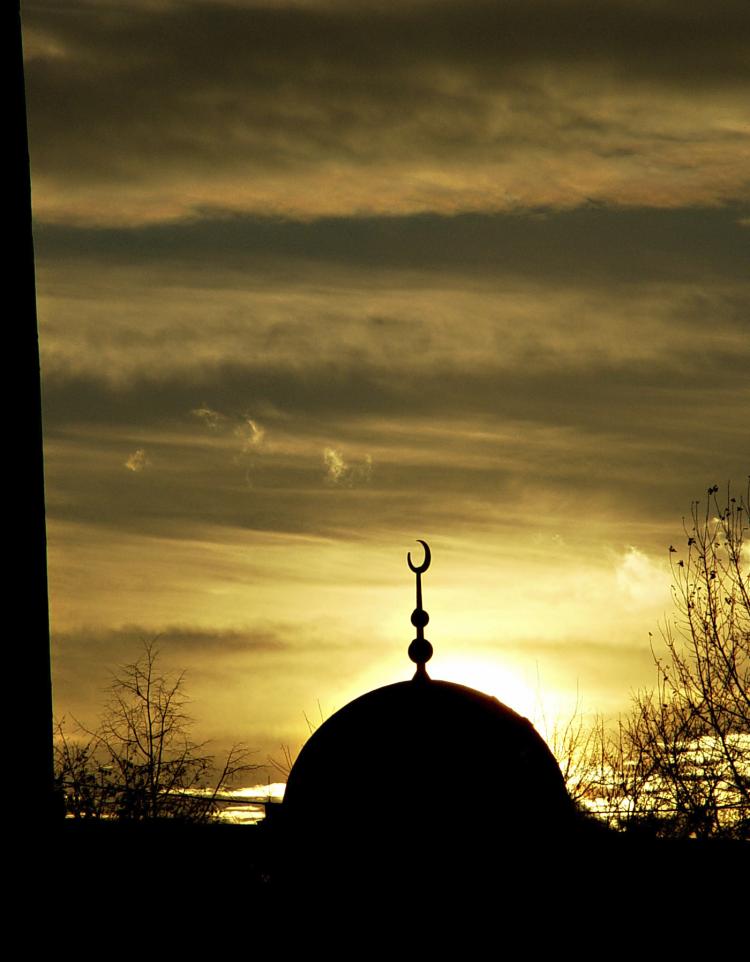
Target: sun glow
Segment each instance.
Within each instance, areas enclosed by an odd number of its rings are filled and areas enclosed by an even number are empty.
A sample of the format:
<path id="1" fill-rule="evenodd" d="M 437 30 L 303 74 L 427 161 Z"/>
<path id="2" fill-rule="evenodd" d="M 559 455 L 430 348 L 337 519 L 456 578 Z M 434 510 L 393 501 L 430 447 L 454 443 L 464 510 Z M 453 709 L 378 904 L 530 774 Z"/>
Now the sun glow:
<path id="1" fill-rule="evenodd" d="M 471 657 L 453 657 L 442 658 L 432 673 L 432 677 L 451 681 L 471 687 L 493 696 L 520 714 L 533 719 L 540 714 L 540 700 L 538 691 L 523 680 L 520 673 L 489 659 Z"/>

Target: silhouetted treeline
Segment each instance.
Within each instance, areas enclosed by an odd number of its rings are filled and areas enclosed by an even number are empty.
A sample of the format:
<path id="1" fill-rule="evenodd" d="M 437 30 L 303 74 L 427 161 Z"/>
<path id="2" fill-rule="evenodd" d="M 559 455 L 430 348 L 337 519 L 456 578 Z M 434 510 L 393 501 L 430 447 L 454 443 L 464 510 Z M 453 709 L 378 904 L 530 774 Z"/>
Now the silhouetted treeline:
<path id="1" fill-rule="evenodd" d="M 599 830 L 541 846 L 532 838 L 512 838 L 495 848 L 454 853 L 436 836 L 418 850 L 400 843 L 382 854 L 375 865 L 349 858 L 339 873 L 334 850 L 327 860 L 289 865 L 290 853 L 281 853 L 269 826 L 85 823 L 67 822 L 40 840 L 49 877 L 40 888 L 40 901 L 63 940 L 83 938 L 92 952 L 122 938 L 168 947 L 174 952 L 240 948 L 270 938 L 288 946 L 303 937 L 309 950 L 327 938 L 329 948 L 354 925 L 357 939 L 371 940 L 392 930 L 398 916 L 412 917 L 406 938 L 436 939 L 458 934 L 470 940 L 479 930 L 494 930 L 500 938 L 529 938 L 538 946 L 605 933 L 609 939 L 624 926 L 636 935 L 641 924 L 657 925 L 651 943 L 665 936 L 661 926 L 672 926 L 672 938 L 692 921 L 685 904 L 704 914 L 721 891 L 725 907 L 743 891 L 750 846 L 740 842 L 651 839 Z M 351 838 L 351 852 L 355 854 L 360 840 Z M 727 939 L 733 934 L 727 917 Z"/>

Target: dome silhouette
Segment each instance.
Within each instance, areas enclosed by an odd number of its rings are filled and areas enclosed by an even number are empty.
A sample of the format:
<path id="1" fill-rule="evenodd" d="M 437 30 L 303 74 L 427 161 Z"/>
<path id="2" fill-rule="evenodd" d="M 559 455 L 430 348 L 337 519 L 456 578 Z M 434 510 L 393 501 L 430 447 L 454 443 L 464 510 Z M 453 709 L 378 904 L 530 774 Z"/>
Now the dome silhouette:
<path id="1" fill-rule="evenodd" d="M 423 634 L 430 617 L 422 606 L 421 576 L 430 565 L 430 549 L 424 541 L 425 560 L 417 567 L 408 555 L 409 568 L 416 574 L 417 605 L 410 619 L 418 631 L 407 652 L 417 669 L 412 680 L 384 686 L 356 698 L 323 723 L 309 738 L 289 774 L 282 810 L 291 865 L 310 866 L 339 878 L 362 879 L 364 870 L 372 877 L 392 878 L 394 863 L 401 877 L 412 876 L 422 883 L 436 873 L 443 878 L 449 872 L 476 877 L 481 862 L 516 853 L 524 865 L 529 863 L 533 846 L 546 846 L 565 837 L 574 821 L 574 809 L 556 760 L 530 721 L 488 694 L 453 682 L 430 679 L 425 668 L 434 650 Z"/>
<path id="2" fill-rule="evenodd" d="M 284 805 L 290 819 L 321 832 L 349 835 L 365 830 L 389 836 L 412 832 L 417 825 L 426 830 L 460 835 L 471 834 L 479 825 L 485 834 L 554 832 L 570 814 L 571 805 L 557 761 L 530 721 L 491 696 L 465 686 L 416 675 L 415 679 L 378 688 L 350 702 L 315 731 L 303 748 L 289 776 Z"/>

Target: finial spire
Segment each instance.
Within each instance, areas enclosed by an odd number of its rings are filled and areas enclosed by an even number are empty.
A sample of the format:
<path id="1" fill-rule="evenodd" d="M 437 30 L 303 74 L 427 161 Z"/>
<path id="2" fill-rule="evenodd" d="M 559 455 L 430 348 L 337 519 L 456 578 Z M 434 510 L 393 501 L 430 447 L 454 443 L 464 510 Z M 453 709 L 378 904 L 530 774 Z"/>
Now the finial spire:
<path id="1" fill-rule="evenodd" d="M 422 606 L 422 596 L 421 575 L 429 568 L 431 560 L 431 553 L 428 545 L 425 541 L 418 539 L 424 550 L 424 560 L 420 566 L 414 565 L 411 559 L 411 552 L 407 553 L 407 562 L 410 570 L 416 574 L 416 606 L 411 616 L 411 622 L 417 629 L 417 636 L 411 643 L 408 650 L 409 657 L 417 666 L 417 670 L 413 679 L 428 679 L 425 666 L 432 656 L 433 648 L 430 642 L 424 638 L 424 627 L 429 623 L 429 616 Z"/>

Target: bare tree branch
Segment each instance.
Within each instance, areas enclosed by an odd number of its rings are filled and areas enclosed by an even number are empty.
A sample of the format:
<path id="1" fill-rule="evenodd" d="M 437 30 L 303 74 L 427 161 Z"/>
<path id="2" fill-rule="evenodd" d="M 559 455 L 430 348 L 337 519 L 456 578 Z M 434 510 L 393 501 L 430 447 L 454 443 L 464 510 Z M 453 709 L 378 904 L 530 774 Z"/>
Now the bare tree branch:
<path id="1" fill-rule="evenodd" d="M 685 552 L 669 547 L 675 615 L 662 629 L 665 657 L 652 650 L 657 671 L 657 688 L 635 694 L 630 715 L 621 722 L 617 737 L 609 739 L 606 763 L 610 773 L 609 821 L 616 826 L 647 824 L 661 834 L 704 837 L 721 836 L 747 838 L 750 834 L 750 565 L 748 534 L 749 481 L 744 497 L 733 497 L 728 487 L 724 503 L 719 503 L 717 485 L 709 487 L 704 509 L 699 501 L 692 504 L 689 522 L 684 522 Z"/>
<path id="2" fill-rule="evenodd" d="M 244 746 L 236 745 L 231 748 L 222 766 L 216 772 L 213 757 L 203 751 L 206 743 L 196 743 L 190 736 L 192 721 L 185 710 L 188 700 L 184 690 L 184 672 L 172 677 L 157 672 L 158 650 L 154 640 L 144 642 L 144 652 L 134 663 L 123 666 L 113 678 L 99 727 L 93 730 L 77 724 L 81 741 L 72 740 L 61 722 L 57 728 L 57 778 L 70 814 L 76 818 L 117 818 L 131 820 L 170 818 L 204 821 L 215 816 L 218 810 L 217 799 L 236 777 L 261 767 L 248 762 L 249 752 Z"/>

